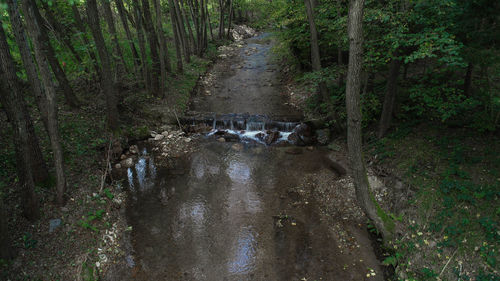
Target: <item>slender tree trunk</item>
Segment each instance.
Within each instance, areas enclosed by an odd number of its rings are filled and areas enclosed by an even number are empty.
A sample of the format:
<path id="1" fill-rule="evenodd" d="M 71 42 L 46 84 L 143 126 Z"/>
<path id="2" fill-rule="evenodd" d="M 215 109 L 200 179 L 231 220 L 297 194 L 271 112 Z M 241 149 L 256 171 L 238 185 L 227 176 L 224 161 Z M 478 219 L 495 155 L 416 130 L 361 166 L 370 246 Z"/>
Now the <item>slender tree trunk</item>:
<path id="1" fill-rule="evenodd" d="M 109 129 L 114 132 L 119 129 L 119 116 L 117 108 L 116 91 L 112 75 L 113 71 L 110 58 L 107 50 L 100 26 L 99 18 L 96 0 L 87 0 L 87 15 L 89 22 L 90 28 L 92 32 L 101 63 L 102 71 L 102 86 L 106 101 L 107 111 L 107 121 Z"/>
<path id="2" fill-rule="evenodd" d="M 128 23 L 124 5 L 123 4 L 122 0 L 115 0 L 115 1 L 121 21 L 126 34 L 129 45 L 132 53 L 133 59 L 134 68 L 134 72 L 137 76 L 140 75 L 139 68 L 140 62 L 140 58 L 136 48 L 134 42 Z"/>
<path id="3" fill-rule="evenodd" d="M 54 49 L 50 43 L 50 39 L 48 35 L 49 30 L 47 28 L 37 6 L 36 5 L 36 1 L 32 0 L 25 0 L 32 2 L 35 19 L 39 25 L 40 32 L 41 36 L 40 39 L 46 47 L 46 54 L 45 54 L 51 69 L 58 82 L 59 86 L 62 90 L 65 97 L 65 101 L 70 107 L 77 108 L 79 107 L 79 102 L 73 90 L 70 85 L 69 81 L 66 76 L 66 75 L 58 61 Z"/>
<path id="4" fill-rule="evenodd" d="M 31 53 L 21 20 L 17 3 L 17 0 L 7 0 L 9 16 L 12 26 L 12 30 L 14 34 L 16 42 L 18 46 L 31 90 L 34 94 L 43 123 L 48 133 L 47 108 L 42 87 L 38 78 L 36 67 L 32 59 Z M 31 143 L 31 158 L 30 162 L 32 166 L 33 174 L 35 183 L 41 183 L 47 181 L 49 177 L 48 170 L 36 136 L 32 122 L 28 122 L 28 138 Z"/>
<path id="5" fill-rule="evenodd" d="M 338 83 L 337 83 L 339 88 L 343 86 L 344 84 L 344 75 L 341 69 L 343 68 L 343 64 L 342 45 L 342 40 L 340 37 L 337 43 L 338 44 L 337 49 L 337 53 L 339 72 L 338 79 Z M 340 19 L 342 15 L 341 12 L 342 5 L 341 0 L 337 0 L 337 17 Z"/>
<path id="6" fill-rule="evenodd" d="M 30 162 L 31 158 L 30 144 L 28 138 L 28 132 L 31 121 L 16 73 L 16 69 L 12 58 L 4 31 L 2 26 L 0 26 L 0 93 L 0 100 L 13 128 L 13 139 L 16 152 L 17 172 L 23 191 L 23 211 L 25 216 L 30 220 L 34 220 L 39 217 L 38 200 L 35 191 L 35 186 Z"/>
<path id="7" fill-rule="evenodd" d="M 127 72 L 126 65 L 127 67 L 122 50 L 119 43 L 115 25 L 113 17 L 113 12 L 112 12 L 109 0 L 102 1 L 102 5 L 104 12 L 104 17 L 106 21 L 108 26 L 108 30 L 112 37 L 114 53 L 113 56 L 115 62 L 116 68 L 117 80 L 122 74 Z"/>
<path id="8" fill-rule="evenodd" d="M 315 6 L 314 0 L 304 0 L 306 8 L 306 11 L 310 29 L 311 38 L 310 42 L 311 48 L 311 54 L 312 70 L 316 72 L 317 71 L 321 71 L 322 68 L 321 65 L 318 40 L 318 35 L 314 18 L 314 12 Z M 327 88 L 325 82 L 319 82 L 319 92 L 324 102 L 328 101 L 329 97 Z"/>
<path id="9" fill-rule="evenodd" d="M 348 130 L 348 151 L 357 200 L 360 206 L 368 217 L 372 220 L 379 231 L 381 231 L 385 239 L 390 240 L 390 234 L 377 212 L 376 203 L 371 191 L 367 176 L 362 150 L 362 137 L 361 124 L 362 118 L 360 104 L 361 76 L 363 56 L 363 31 L 362 27 L 363 21 L 363 12 L 364 0 L 350 0 L 349 9 L 348 31 L 349 43 L 349 61 L 347 77 L 346 99 Z"/>
<path id="10" fill-rule="evenodd" d="M 186 63 L 190 63 L 190 60 L 191 50 L 188 37 L 186 33 L 186 30 L 182 14 L 181 15 L 181 10 L 177 1 L 178 0 L 173 0 L 173 2 L 175 9 L 175 13 L 177 21 L 177 28 L 179 32 L 180 38 L 182 40 L 182 44 L 184 48 L 184 54 Z"/>
<path id="11" fill-rule="evenodd" d="M 470 62 L 469 61 L 467 68 L 466 74 L 464 80 L 464 88 L 463 88 L 465 97 L 466 96 L 470 96 L 470 92 L 472 83 L 472 76 L 474 65 Z"/>
<path id="12" fill-rule="evenodd" d="M 400 70 L 401 62 L 398 58 L 392 58 L 390 65 L 389 76 L 387 81 L 386 90 L 382 112 L 379 125 L 378 136 L 380 138 L 384 137 L 391 124 L 395 100 L 397 93 L 397 82 Z"/>
<path id="13" fill-rule="evenodd" d="M 219 10 L 220 14 L 219 25 L 219 33 L 218 35 L 219 39 L 223 39 L 224 33 L 224 0 L 219 0 Z"/>
<path id="14" fill-rule="evenodd" d="M 137 24 L 136 29 L 141 57 L 141 61 L 143 77 L 145 87 L 148 92 L 151 92 L 151 73 L 149 69 L 149 65 L 147 61 L 146 46 L 144 33 L 142 17 L 142 13 L 140 9 L 140 5 L 138 1 L 133 1 L 132 4 L 133 5 Z"/>
<path id="15" fill-rule="evenodd" d="M 210 15 L 208 9 L 208 5 L 205 5 L 206 12 L 207 18 L 207 23 L 209 28 L 212 41 L 214 41 L 214 36 L 211 22 L 210 17 Z M 209 0 L 205 0 L 207 1 Z"/>
<path id="16" fill-rule="evenodd" d="M 173 32 L 174 34 L 174 42 L 176 51 L 177 61 L 177 70 L 178 74 L 183 72 L 182 51 L 182 45 L 177 25 L 176 17 L 175 12 L 175 8 L 173 2 L 173 0 L 169 0 L 170 12 L 171 19 Z"/>
<path id="17" fill-rule="evenodd" d="M 157 33 L 159 36 L 159 42 L 160 46 L 159 50 L 160 62 L 160 71 L 161 73 L 159 89 L 159 96 L 164 97 L 165 95 L 165 88 L 167 76 L 166 71 L 166 62 L 165 60 L 167 56 L 165 40 L 162 25 L 160 0 L 154 0 L 154 4 L 156 16 Z"/>
<path id="18" fill-rule="evenodd" d="M 191 54 L 195 52 L 196 48 L 197 48 L 196 43 L 191 25 L 186 15 L 185 10 L 185 6 L 183 2 L 181 2 L 179 6 L 180 11 L 181 15 L 182 23 L 183 21 L 186 25 L 188 32 L 188 37 L 187 39 L 189 43 L 189 51 Z"/>
<path id="19" fill-rule="evenodd" d="M 81 34 L 81 37 L 86 47 L 87 52 L 92 60 L 92 65 L 99 79 L 100 79 L 101 75 L 98 63 L 97 57 L 94 51 L 94 50 L 91 49 L 91 45 L 89 40 L 87 37 L 86 29 L 82 19 L 80 13 L 76 4 L 74 4 L 73 6 L 72 4 L 72 9 L 75 20 L 75 21 L 77 28 Z"/>
<path id="20" fill-rule="evenodd" d="M 161 76 L 160 64 L 160 60 L 158 52 L 158 38 L 155 32 L 151 14 L 150 10 L 149 1 L 147 0 L 142 0 L 142 10 L 144 18 L 144 25 L 149 42 L 150 52 L 152 63 L 151 88 L 154 95 L 159 95 L 159 79 Z"/>
<path id="21" fill-rule="evenodd" d="M 0 196 L 0 259 L 9 260 L 13 258 L 14 258 L 14 252 L 12 246 L 12 242 L 11 235 L 8 228 L 8 219 L 7 221 L 8 216 L 7 212 L 5 209 L 2 196 L 1 198 Z"/>
<path id="22" fill-rule="evenodd" d="M 232 21 L 233 7 L 233 1 L 231 0 L 227 0 L 229 1 L 229 5 L 228 20 L 228 25 L 227 38 L 230 39 L 230 34 Z"/>
<path id="23" fill-rule="evenodd" d="M 57 110 L 55 87 L 54 87 L 48 64 L 47 59 L 51 49 L 49 42 L 45 40 L 43 33 L 40 27 L 40 23 L 37 21 L 35 1 L 33 0 L 24 1 L 24 5 L 22 6 L 28 31 L 31 35 L 35 58 L 37 62 L 46 99 L 48 123 L 48 128 L 52 151 L 54 156 L 54 164 L 56 172 L 57 204 L 63 205 L 66 188 L 66 180 L 64 170 L 64 163 L 58 125 Z"/>

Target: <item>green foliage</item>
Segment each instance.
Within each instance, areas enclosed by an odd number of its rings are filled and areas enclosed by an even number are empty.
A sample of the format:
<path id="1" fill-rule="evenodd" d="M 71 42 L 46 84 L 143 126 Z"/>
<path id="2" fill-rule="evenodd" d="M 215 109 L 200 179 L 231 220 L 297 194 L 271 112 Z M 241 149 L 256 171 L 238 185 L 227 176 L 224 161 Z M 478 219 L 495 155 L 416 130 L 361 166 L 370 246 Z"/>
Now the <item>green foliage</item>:
<path id="1" fill-rule="evenodd" d="M 31 249 L 35 248 L 38 242 L 36 239 L 34 239 L 32 234 L 28 232 L 25 232 L 22 238 L 23 242 L 23 245 L 25 249 Z"/>
<path id="2" fill-rule="evenodd" d="M 99 232 L 99 230 L 95 225 L 95 221 L 101 220 L 104 214 L 105 214 L 105 210 L 101 209 L 93 212 L 90 212 L 80 220 L 78 221 L 79 225 L 85 229 L 89 229 L 95 232 Z"/>

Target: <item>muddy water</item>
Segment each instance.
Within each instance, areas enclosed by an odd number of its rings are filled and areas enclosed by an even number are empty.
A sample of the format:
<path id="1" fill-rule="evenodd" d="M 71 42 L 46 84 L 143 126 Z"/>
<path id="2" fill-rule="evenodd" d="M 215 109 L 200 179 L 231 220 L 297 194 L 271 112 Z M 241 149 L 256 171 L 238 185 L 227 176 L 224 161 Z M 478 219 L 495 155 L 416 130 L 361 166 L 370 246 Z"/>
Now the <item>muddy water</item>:
<path id="1" fill-rule="evenodd" d="M 341 280 L 382 280 L 379 264 L 374 255 L 367 232 L 361 227 L 349 226 L 356 237 L 360 248 L 349 251 L 340 247 L 335 238 L 334 231 L 318 210 L 316 202 L 312 199 L 306 202 L 291 192 L 307 175 L 328 170 L 321 160 L 326 151 L 318 147 L 312 150 L 287 147 L 268 146 L 256 143 L 220 143 L 208 138 L 199 142 L 199 149 L 187 157 L 177 159 L 170 169 L 158 167 L 145 148 L 136 165 L 128 170 L 129 203 L 127 208 L 128 224 L 132 226 L 132 256 L 127 257 L 130 268 L 123 280 Z M 247 70 L 238 67 L 219 81 L 220 93 L 204 97 L 205 106 L 195 109 L 223 113 L 248 112 L 252 114 L 295 113 L 285 105 L 286 100 L 279 94 L 279 87 L 259 84 L 260 79 L 278 79 L 273 72 L 267 71 L 270 43 L 259 43 L 262 38 L 254 38 L 240 51 L 240 57 L 233 59 L 253 68 Z M 378 275 L 367 277 L 368 269 L 375 269 Z M 245 48 L 255 48 L 252 54 L 247 55 Z M 264 69 L 265 75 L 253 69 Z M 228 95 L 224 100 L 219 97 Z"/>

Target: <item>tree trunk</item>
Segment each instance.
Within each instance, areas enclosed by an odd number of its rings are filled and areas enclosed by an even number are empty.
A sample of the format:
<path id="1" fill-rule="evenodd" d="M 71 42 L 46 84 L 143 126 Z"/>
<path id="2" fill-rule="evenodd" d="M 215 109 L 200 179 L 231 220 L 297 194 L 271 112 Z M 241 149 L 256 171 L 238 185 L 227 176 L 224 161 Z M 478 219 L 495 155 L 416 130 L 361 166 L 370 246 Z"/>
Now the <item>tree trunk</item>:
<path id="1" fill-rule="evenodd" d="M 127 66 L 119 43 L 115 25 L 113 17 L 113 12 L 112 12 L 109 0 L 102 1 L 102 5 L 104 12 L 104 17 L 107 23 L 108 27 L 108 31 L 110 32 L 114 46 L 114 52 L 113 57 L 115 62 L 117 79 L 123 74 L 127 72 L 126 67 Z"/>
<path id="2" fill-rule="evenodd" d="M 166 71 L 166 59 L 168 55 L 166 52 L 166 44 L 163 31 L 161 16 L 161 11 L 160 0 L 154 0 L 154 4 L 156 16 L 157 33 L 159 36 L 159 42 L 160 46 L 159 50 L 160 62 L 160 71 L 161 73 L 159 89 L 159 96 L 164 98 L 165 94 L 165 88 L 167 76 Z M 169 69 L 171 64 L 168 64 Z"/>
<path id="3" fill-rule="evenodd" d="M 314 19 L 314 13 L 315 5 L 314 0 L 304 0 L 306 8 L 306 11 L 310 29 L 310 33 L 311 37 L 310 39 L 311 47 L 311 54 L 312 70 L 316 72 L 317 71 L 321 71 L 322 67 L 321 68 L 321 63 L 319 50 L 318 37 L 316 26 Z M 323 101 L 328 101 L 329 97 L 327 88 L 325 82 L 319 82 L 319 91 Z"/>
<path id="4" fill-rule="evenodd" d="M 50 39 L 48 35 L 49 30 L 47 28 L 37 6 L 36 5 L 36 1 L 32 0 L 26 0 L 31 1 L 33 8 L 33 12 L 34 18 L 39 26 L 40 32 L 40 36 L 39 40 L 41 40 L 46 49 L 45 55 L 55 77 L 58 82 L 60 88 L 62 89 L 66 102 L 70 107 L 77 108 L 79 107 L 79 102 L 62 68 L 57 59 L 54 49 L 50 43 Z"/>
<path id="5" fill-rule="evenodd" d="M 469 61 L 467 68 L 466 74 L 464 80 L 464 86 L 463 91 L 464 89 L 464 95 L 468 97 L 470 96 L 470 92 L 472 84 L 472 76 L 474 65 L 470 62 Z"/>
<path id="6" fill-rule="evenodd" d="M 106 101 L 107 111 L 107 123 L 110 130 L 114 132 L 119 129 L 119 116 L 117 108 L 116 91 L 112 75 L 113 71 L 110 59 L 100 27 L 99 17 L 97 7 L 96 0 L 87 0 L 87 15 L 89 22 L 90 28 L 92 32 L 101 63 L 102 71 L 102 86 Z"/>
<path id="7" fill-rule="evenodd" d="M 230 33 L 232 21 L 233 7 L 233 1 L 231 0 L 227 0 L 229 1 L 229 5 L 228 20 L 228 25 L 227 38 L 230 39 Z"/>
<path id="8" fill-rule="evenodd" d="M 92 65 L 99 79 L 100 79 L 101 75 L 98 63 L 97 57 L 94 51 L 94 50 L 91 49 L 91 45 L 86 35 L 86 29 L 81 17 L 80 13 L 76 4 L 74 4 L 73 6 L 72 4 L 72 9 L 75 20 L 76 25 L 78 29 L 81 33 L 81 37 L 86 47 L 86 49 L 89 55 L 92 60 Z"/>
<path id="9" fill-rule="evenodd" d="M 389 76 L 387 82 L 386 88 L 386 92 L 384 100 L 383 108 L 380 120 L 379 128 L 378 133 L 378 138 L 384 137 L 391 124 L 395 100 L 397 93 L 397 82 L 400 70 L 401 62 L 398 58 L 392 58 L 390 65 Z"/>
<path id="10" fill-rule="evenodd" d="M 41 118 L 46 130 L 48 131 L 47 108 L 42 87 L 38 78 L 36 67 L 32 59 L 30 48 L 22 24 L 17 3 L 17 0 L 7 0 L 9 16 L 12 26 L 12 30 L 14 34 L 27 75 L 28 80 L 31 89 L 34 94 L 37 103 Z M 31 143 L 31 158 L 30 162 L 32 166 L 33 174 L 35 183 L 41 183 L 47 181 L 49 177 L 48 170 L 36 136 L 32 122 L 28 122 L 28 138 Z"/>
<path id="11" fill-rule="evenodd" d="M 192 55 L 194 53 L 195 49 L 197 49 L 192 28 L 190 23 L 186 15 L 185 11 L 185 7 L 184 3 L 181 2 L 179 6 L 181 6 L 179 8 L 181 13 L 182 21 L 185 23 L 188 30 L 188 36 L 187 40 L 189 41 L 189 51 Z"/>
<path id="12" fill-rule="evenodd" d="M 339 38 L 338 42 L 337 51 L 338 64 L 339 70 L 338 83 L 337 83 L 339 88 L 343 86 L 344 84 L 344 75 L 341 69 L 342 68 L 344 63 L 343 64 L 342 45 L 342 38 Z M 341 0 L 337 0 L 337 16 L 339 20 L 342 16 L 341 11 L 342 5 Z"/>
<path id="13" fill-rule="evenodd" d="M 128 23 L 124 5 L 123 4 L 122 0 L 115 0 L 115 1 L 121 21 L 126 34 L 129 45 L 132 53 L 133 59 L 134 69 L 134 73 L 138 76 L 140 75 L 139 68 L 140 62 L 140 58 L 136 48 L 134 42 Z"/>
<path id="14" fill-rule="evenodd" d="M 171 1 L 173 2 L 175 9 L 175 13 L 177 21 L 177 25 L 178 33 L 182 42 L 182 43 L 184 50 L 184 54 L 186 63 L 190 63 L 191 48 L 190 47 L 188 36 L 187 37 L 185 26 L 178 2 L 175 0 Z"/>
<path id="15" fill-rule="evenodd" d="M 23 192 L 23 210 L 24 214 L 29 220 L 36 220 L 39 216 L 38 200 L 35 191 L 35 186 L 30 162 L 31 158 L 30 144 L 28 138 L 28 132 L 31 121 L 18 79 L 14 62 L 10 53 L 6 37 L 2 25 L 0 28 L 0 100 L 13 128 L 13 139 L 16 152 L 16 163 L 17 173 L 21 183 Z"/>
<path id="16" fill-rule="evenodd" d="M 169 7 L 174 37 L 174 42 L 176 51 L 177 61 L 177 70 L 178 74 L 183 72 L 182 51 L 182 41 L 179 34 L 177 26 L 175 11 L 175 6 L 174 8 L 173 0 L 169 0 Z"/>
<path id="17" fill-rule="evenodd" d="M 390 232 L 386 228 L 383 221 L 379 215 L 375 200 L 371 192 L 367 176 L 362 149 L 362 141 L 361 122 L 362 118 L 360 104 L 361 72 L 363 59 L 362 55 L 363 49 L 363 31 L 362 27 L 363 21 L 363 10 L 364 0 L 350 0 L 349 11 L 348 29 L 349 43 L 349 60 L 347 78 L 346 99 L 348 130 L 348 151 L 355 188 L 356 196 L 358 203 L 369 219 L 373 221 L 377 229 L 382 232 L 385 239 L 390 240 L 391 238 Z"/>
<path id="18" fill-rule="evenodd" d="M 218 35 L 219 39 L 223 39 L 224 31 L 224 0 L 219 0 L 219 10 L 220 14 L 219 25 L 219 33 Z"/>
<path id="19" fill-rule="evenodd" d="M 151 83 L 151 89 L 154 95 L 159 95 L 159 79 L 161 75 L 160 64 L 160 60 L 158 52 L 158 39 L 155 32 L 150 11 L 149 0 L 142 0 L 142 10 L 144 18 L 144 25 L 146 32 L 148 38 L 151 58 L 152 62 Z"/>
<path id="20" fill-rule="evenodd" d="M 43 32 L 40 27 L 40 23 L 37 21 L 35 1 L 34 0 L 24 1 L 24 5 L 22 6 L 28 31 L 31 35 L 35 58 L 37 62 L 45 95 L 47 108 L 48 126 L 49 136 L 54 157 L 54 164 L 56 172 L 57 204 L 63 205 L 66 188 L 66 180 L 64 170 L 64 161 L 59 132 L 57 114 L 56 94 L 55 89 L 50 72 L 47 60 L 47 56 L 50 52 L 50 44 L 44 38 Z"/>
<path id="21" fill-rule="evenodd" d="M 11 236 L 9 232 L 8 225 L 8 219 L 7 221 L 8 216 L 7 211 L 6 211 L 4 206 L 2 197 L 0 197 L 0 259 L 9 260 L 13 258 L 14 258 L 14 253 L 12 245 L 12 241 Z"/>
<path id="22" fill-rule="evenodd" d="M 136 19 L 136 29 L 141 57 L 141 61 L 143 77 L 145 87 L 148 92 L 151 92 L 151 76 L 149 68 L 149 65 L 147 61 L 146 46 L 144 33 L 142 17 L 142 13 L 140 9 L 139 1 L 133 1 L 132 4 L 134 8 L 134 11 Z"/>
<path id="23" fill-rule="evenodd" d="M 209 27 L 211 38 L 213 42 L 214 40 L 214 38 L 213 31 L 211 23 L 210 16 L 208 9 L 208 5 L 205 5 L 206 12 L 207 18 L 207 23 Z M 207 1 L 209 0 L 205 0 Z"/>

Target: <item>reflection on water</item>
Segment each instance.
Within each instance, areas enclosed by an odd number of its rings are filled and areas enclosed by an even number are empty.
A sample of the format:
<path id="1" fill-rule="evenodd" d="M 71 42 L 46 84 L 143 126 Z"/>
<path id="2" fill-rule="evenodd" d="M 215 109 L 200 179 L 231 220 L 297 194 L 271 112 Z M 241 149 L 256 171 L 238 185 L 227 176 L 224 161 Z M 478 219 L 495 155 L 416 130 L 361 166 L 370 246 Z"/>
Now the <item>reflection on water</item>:
<path id="1" fill-rule="evenodd" d="M 127 169 L 127 177 L 130 190 L 134 193 L 141 192 L 151 189 L 155 186 L 156 174 L 157 173 L 153 158 L 148 155 L 146 147 L 141 152 L 138 159 L 136 164 L 132 167 Z M 134 199 L 136 198 L 134 194 Z"/>
<path id="2" fill-rule="evenodd" d="M 231 260 L 228 264 L 228 272 L 234 274 L 245 274 L 250 272 L 255 267 L 256 251 L 256 234 L 252 229 L 252 227 L 245 227 L 241 229 L 236 241 L 236 245 L 233 246 L 234 250 L 234 255 Z"/>

